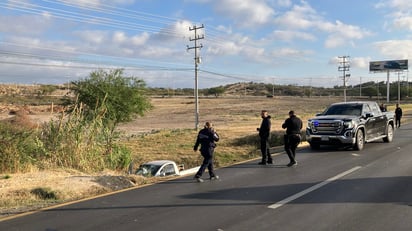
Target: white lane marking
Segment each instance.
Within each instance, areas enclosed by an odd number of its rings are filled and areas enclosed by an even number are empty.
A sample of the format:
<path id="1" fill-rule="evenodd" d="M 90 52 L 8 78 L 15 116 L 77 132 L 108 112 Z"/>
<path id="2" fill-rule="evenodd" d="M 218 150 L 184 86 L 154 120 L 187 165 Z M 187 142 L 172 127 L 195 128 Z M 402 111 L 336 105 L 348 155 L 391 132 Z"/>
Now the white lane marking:
<path id="1" fill-rule="evenodd" d="M 361 166 L 357 166 L 344 172 L 337 175 L 326 180 L 311 187 L 293 195 L 282 200 L 274 204 L 268 206 L 268 208 L 272 209 L 276 209 L 284 205 L 305 195 L 334 181 L 357 170 L 361 168 Z"/>

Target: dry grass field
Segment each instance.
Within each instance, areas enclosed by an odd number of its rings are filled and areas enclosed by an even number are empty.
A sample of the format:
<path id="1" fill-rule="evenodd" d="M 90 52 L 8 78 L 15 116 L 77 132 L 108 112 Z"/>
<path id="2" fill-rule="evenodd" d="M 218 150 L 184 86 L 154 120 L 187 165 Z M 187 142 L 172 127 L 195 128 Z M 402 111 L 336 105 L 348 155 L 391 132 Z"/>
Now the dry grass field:
<path id="1" fill-rule="evenodd" d="M 304 122 L 317 112 L 321 112 L 329 103 L 341 101 L 341 98 L 323 97 L 306 98 L 294 97 L 276 97 L 272 98 L 260 97 L 224 97 L 220 98 L 199 98 L 199 128 L 202 128 L 205 121 L 212 121 L 221 138 L 215 153 L 225 162 L 218 163 L 219 167 L 250 158 L 255 158 L 259 154 L 251 155 L 251 150 L 246 150 L 246 146 L 238 145 L 244 137 L 257 136 L 256 128 L 261 124 L 260 111 L 264 109 L 268 110 L 272 118 L 272 130 L 282 132 L 281 125 L 286 118 L 289 110 L 295 110 L 297 114 Z M 119 126 L 119 130 L 125 135 L 121 140 L 131 148 L 136 165 L 149 160 L 158 159 L 171 159 L 190 167 L 200 162 L 199 153 L 194 153 L 192 148 L 197 131 L 195 129 L 195 103 L 193 97 L 173 97 L 171 98 L 152 98 L 153 109 L 143 117 L 138 118 L 131 122 Z M 100 173 L 88 174 L 66 169 L 58 169 L 40 170 L 33 169 L 30 173 L 8 174 L 0 177 L 0 218 L 49 205 L 57 201 L 50 202 L 38 199 L 29 192 L 36 188 L 48 188 L 58 194 L 59 199 L 57 203 L 74 200 L 152 182 L 153 180 L 117 172 L 105 171 Z M 49 109 L 30 108 L 29 117 L 36 123 L 46 121 L 55 116 Z M 0 114 L 1 119 L 11 119 L 7 109 L 3 107 Z M 412 105 L 402 105 L 406 116 L 412 109 Z M 388 105 L 388 110 L 394 110 L 394 105 Z"/>
<path id="2" fill-rule="evenodd" d="M 256 127 L 260 124 L 260 111 L 265 108 L 272 117 L 273 129 L 281 129 L 278 125 L 286 118 L 289 110 L 295 110 L 298 115 L 304 119 L 308 117 L 313 116 L 313 112 L 321 112 L 329 103 L 339 101 L 339 98 L 320 97 L 314 98 L 286 97 L 276 97 L 272 98 L 260 97 L 234 97 L 212 98 L 199 98 L 199 128 L 202 128 L 205 121 L 212 121 L 216 129 L 232 135 L 252 133 L 256 131 Z M 119 128 L 129 134 L 136 134 L 164 129 L 195 129 L 195 103 L 194 98 L 185 97 L 179 98 L 152 98 L 154 109 L 141 118 L 129 123 L 121 125 Z"/>
<path id="3" fill-rule="evenodd" d="M 259 97 L 226 97 L 222 98 L 199 98 L 199 129 L 201 129 L 206 121 L 211 121 L 221 138 L 216 149 L 216 161 L 218 166 L 224 166 L 231 163 L 255 157 L 259 154 L 252 151 L 253 145 L 238 145 L 236 144 L 247 142 L 257 136 L 256 128 L 260 126 L 260 113 L 262 109 L 268 110 L 272 118 L 272 130 L 284 134 L 281 125 L 288 115 L 289 110 L 294 110 L 304 121 L 317 112 L 321 112 L 329 103 L 339 101 L 337 98 L 311 98 L 277 97 L 273 98 Z M 185 98 L 152 98 L 154 108 L 148 114 L 129 123 L 121 125 L 119 129 L 131 138 L 125 143 L 134 150 L 134 157 L 136 164 L 155 159 L 170 159 L 189 167 L 197 166 L 202 159 L 193 153 L 193 144 L 196 136 L 195 123 L 195 104 L 193 98 L 187 97 Z"/>

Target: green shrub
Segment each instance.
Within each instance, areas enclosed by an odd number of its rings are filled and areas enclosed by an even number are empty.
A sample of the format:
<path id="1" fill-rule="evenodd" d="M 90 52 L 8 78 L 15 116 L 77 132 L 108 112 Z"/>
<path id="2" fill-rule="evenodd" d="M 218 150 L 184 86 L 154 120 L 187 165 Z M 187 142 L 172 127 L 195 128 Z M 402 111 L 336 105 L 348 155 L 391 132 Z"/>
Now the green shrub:
<path id="1" fill-rule="evenodd" d="M 104 104 L 99 108 L 95 108 L 94 119 L 86 118 L 82 107 L 78 107 L 69 114 L 62 114 L 60 118 L 56 121 L 52 120 L 44 124 L 41 129 L 35 129 L 31 127 L 20 126 L 7 122 L 0 122 L 0 172 L 7 173 L 23 172 L 33 166 L 41 169 L 46 168 L 62 167 L 76 169 L 88 172 L 99 171 L 107 168 L 115 170 L 126 170 L 131 161 L 131 151 L 124 146 L 116 144 L 118 134 L 105 126 L 103 122 L 105 109 Z"/>
<path id="2" fill-rule="evenodd" d="M 63 115 L 58 121 L 50 121 L 43 129 L 41 139 L 44 145 L 46 151 L 43 160 L 55 166 L 72 168 L 84 171 L 92 171 L 101 170 L 105 168 L 118 169 L 126 169 L 130 159 L 130 152 L 116 145 L 113 141 L 117 138 L 117 134 L 106 128 L 102 122 L 105 110 L 103 106 L 93 113 L 94 119 L 85 118 L 83 107 L 77 107 L 67 116 Z"/>
<path id="3" fill-rule="evenodd" d="M 35 133 L 32 129 L 26 128 L 22 126 L 16 126 L 7 122 L 0 122 L 0 171 L 12 173 L 26 170 L 28 168 L 35 162 L 35 158 L 39 150 L 35 141 Z"/>

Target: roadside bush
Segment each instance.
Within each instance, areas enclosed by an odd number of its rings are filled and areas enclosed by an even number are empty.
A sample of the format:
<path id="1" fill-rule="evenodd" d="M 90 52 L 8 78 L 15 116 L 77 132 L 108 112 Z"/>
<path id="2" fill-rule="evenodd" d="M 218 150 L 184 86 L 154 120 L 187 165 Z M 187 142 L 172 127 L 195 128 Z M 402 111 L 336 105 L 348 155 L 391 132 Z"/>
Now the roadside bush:
<path id="1" fill-rule="evenodd" d="M 7 173 L 24 172 L 33 167 L 41 169 L 59 167 L 71 168 L 89 172 L 102 170 L 106 168 L 116 170 L 126 170 L 131 161 L 131 151 L 125 146 L 114 143 L 118 137 L 118 133 L 114 132 L 104 126 L 102 119 L 105 111 L 104 106 L 96 109 L 92 120 L 84 118 L 83 108 L 81 106 L 76 108 L 69 114 L 62 114 L 60 118 L 56 121 L 52 120 L 45 124 L 39 129 L 24 125 L 27 123 L 13 123 L 22 119 L 18 117 L 12 121 L 0 121 L 0 173 Z"/>
<path id="2" fill-rule="evenodd" d="M 125 146 L 121 145 L 114 145 L 111 152 L 107 157 L 106 161 L 108 164 L 110 169 L 121 170 L 127 169 L 132 161 L 132 159 L 131 150 Z"/>
<path id="3" fill-rule="evenodd" d="M 31 129 L 14 125 L 7 122 L 0 122 L 0 171 L 8 173 L 19 172 L 27 170 L 35 161 L 35 157 L 39 150 L 37 144 L 36 145 L 35 132 Z"/>
<path id="4" fill-rule="evenodd" d="M 119 170 L 126 169 L 130 162 L 131 158 L 130 151 L 125 147 L 114 143 L 118 133 L 114 133 L 104 125 L 103 120 L 105 111 L 104 104 L 99 108 L 95 109 L 93 115 L 94 119 L 85 119 L 84 111 L 82 106 L 77 107 L 68 115 L 62 114 L 61 118 L 57 121 L 51 121 L 43 127 L 40 139 L 44 149 L 44 155 L 43 162 L 44 166 L 55 166 L 72 168 L 88 172 L 93 171 L 98 171 L 107 168 Z M 87 115 L 90 116 L 90 111 Z"/>
<path id="5" fill-rule="evenodd" d="M 84 106 L 84 112 L 85 118 L 94 119 L 95 108 L 104 107 L 104 113 L 100 118 L 102 123 L 113 131 L 118 124 L 122 122 L 130 122 L 138 115 L 143 116 L 146 111 L 150 110 L 152 106 L 149 99 L 145 94 L 147 90 L 146 85 L 144 81 L 135 77 L 125 77 L 121 68 L 109 71 L 99 70 L 92 72 L 88 78 L 73 82 L 71 91 L 77 96 L 77 103 L 74 105 L 83 104 Z"/>

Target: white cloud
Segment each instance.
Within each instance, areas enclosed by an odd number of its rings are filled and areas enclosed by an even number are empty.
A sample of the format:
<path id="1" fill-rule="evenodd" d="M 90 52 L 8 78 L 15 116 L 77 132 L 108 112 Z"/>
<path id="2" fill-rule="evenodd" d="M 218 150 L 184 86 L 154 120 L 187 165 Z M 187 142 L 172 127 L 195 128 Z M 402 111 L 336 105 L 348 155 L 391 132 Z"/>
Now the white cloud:
<path id="1" fill-rule="evenodd" d="M 178 21 L 173 24 L 171 24 L 164 28 L 160 30 L 160 32 L 154 35 L 152 39 L 156 39 L 166 41 L 179 40 L 183 41 L 183 40 L 187 42 L 190 38 L 194 36 L 194 32 L 189 30 L 189 28 L 193 28 L 194 26 L 199 27 L 201 27 L 201 25 L 194 25 L 191 22 L 184 20 L 180 21 Z M 197 32 L 199 36 L 203 34 L 204 34 L 203 29 L 198 29 Z"/>
<path id="2" fill-rule="evenodd" d="M 70 4 L 72 4 L 80 6 L 88 6 L 92 5 L 94 6 L 98 6 L 106 4 L 115 5 L 129 5 L 134 3 L 136 1 L 132 0 L 69 0 L 71 1 L 63 0 L 57 0 L 64 3 L 65 2 L 70 2 Z"/>
<path id="3" fill-rule="evenodd" d="M 201 25 L 192 25 L 194 24 L 188 21 L 179 21 L 177 22 L 171 26 L 171 32 L 176 34 L 178 36 L 176 37 L 187 38 L 192 37 L 194 33 L 193 32 L 188 29 L 191 28 L 193 29 L 194 26 L 199 27 L 201 27 Z M 204 34 L 203 29 L 201 29 L 197 31 L 197 34 L 200 35 Z"/>
<path id="4" fill-rule="evenodd" d="M 326 48 L 335 48 L 343 45 L 347 43 L 347 40 L 344 38 L 339 35 L 341 34 L 335 34 L 328 36 L 326 40 L 325 39 L 325 44 L 324 44 Z"/>
<path id="5" fill-rule="evenodd" d="M 226 41 L 222 43 L 217 44 L 219 45 L 214 45 L 208 46 L 207 50 L 207 54 L 208 53 L 215 55 L 236 55 L 240 53 L 242 49 L 235 42 L 231 41 Z"/>
<path id="6" fill-rule="evenodd" d="M 324 44 L 325 48 L 333 48 L 349 44 L 353 44 L 355 40 L 359 40 L 371 35 L 372 33 L 364 29 L 357 26 L 345 24 L 338 20 L 334 23 L 327 21 L 318 14 L 306 1 L 302 1 L 300 5 L 294 5 L 291 10 L 286 12 L 275 19 L 276 25 L 282 28 L 289 28 L 286 30 L 274 32 L 274 35 L 283 40 L 289 40 L 294 38 L 312 41 L 319 40 L 313 36 L 315 35 L 302 31 L 311 30 L 316 30 L 327 34 Z M 317 36 L 323 35 L 321 34 Z"/>
<path id="7" fill-rule="evenodd" d="M 380 1 L 374 5 L 375 8 L 380 9 L 391 8 L 397 11 L 406 11 L 412 8 L 412 2 L 408 0 L 382 0 Z"/>
<path id="8" fill-rule="evenodd" d="M 143 57 L 153 58 L 154 57 L 161 58 L 168 57 L 172 56 L 174 52 L 172 49 L 161 47 L 146 47 L 146 49 L 139 50 L 138 53 Z"/>
<path id="9" fill-rule="evenodd" d="M 265 0 L 221 0 L 216 3 L 215 7 L 216 11 L 221 13 L 224 16 L 232 18 L 237 25 L 241 27 L 252 27 L 260 26 L 266 24 L 271 21 L 275 13 L 271 6 L 267 4 Z"/>
<path id="10" fill-rule="evenodd" d="M 350 60 L 351 67 L 357 68 L 361 68 L 365 69 L 369 68 L 369 63 L 371 60 L 371 58 L 369 57 L 354 57 L 354 58 Z"/>
<path id="11" fill-rule="evenodd" d="M 317 16 L 316 12 L 310 5 L 303 1 L 301 5 L 294 5 L 290 11 L 288 11 L 282 15 L 281 15 L 275 19 L 275 23 L 280 27 L 284 28 L 288 28 L 289 30 L 294 29 L 309 29 L 313 27 L 315 22 L 319 21 L 321 19 Z"/>
<path id="12" fill-rule="evenodd" d="M 362 39 L 373 34 L 369 31 L 364 29 L 356 26 L 345 24 L 339 21 L 336 21 L 335 24 L 328 22 L 322 22 L 316 25 L 322 31 L 329 33 L 325 41 L 325 48 L 333 48 L 341 46 L 347 44 L 353 44 L 353 41 L 356 40 Z"/>
<path id="13" fill-rule="evenodd" d="M 84 6 L 91 6 L 89 5 L 97 6 L 103 3 L 102 2 L 101 0 L 71 0 L 70 3 L 75 5 Z"/>
<path id="14" fill-rule="evenodd" d="M 42 33 L 48 29 L 51 25 L 52 21 L 51 21 L 47 13 L 43 15 L 34 15 L 12 16 L 8 15 L 6 16 L 0 15 L 0 32 L 4 32 L 9 34 L 30 35 L 38 35 Z"/>
<path id="15" fill-rule="evenodd" d="M 290 0 L 277 0 L 277 4 L 282 7 L 288 7 L 292 5 L 292 1 Z"/>
<path id="16" fill-rule="evenodd" d="M 389 11 L 388 16 L 387 14 L 388 17 L 391 21 L 385 23 L 385 28 L 389 31 L 396 29 L 403 30 L 408 29 L 406 30 L 412 31 L 412 14 L 410 10 L 412 7 L 412 1 L 408 0 L 409 1 L 401 0 L 391 0 L 387 1 L 382 1 L 376 4 L 375 7 L 381 9 L 385 9 Z"/>
<path id="17" fill-rule="evenodd" d="M 399 29 L 403 29 L 405 28 L 410 30 L 411 32 L 412 30 L 412 16 L 404 16 L 406 17 L 401 17 L 394 20 L 394 26 L 398 28 Z"/>
<path id="18" fill-rule="evenodd" d="M 289 41 L 297 39 L 297 40 L 304 39 L 302 40 L 315 41 L 316 39 L 316 37 L 310 33 L 297 31 L 281 30 L 277 30 L 272 33 L 272 35 L 275 40 Z"/>
<path id="19" fill-rule="evenodd" d="M 135 46 L 141 46 L 145 45 L 148 40 L 149 40 L 150 36 L 147 32 L 145 32 L 140 35 L 136 35 L 131 38 L 131 43 Z"/>
<path id="20" fill-rule="evenodd" d="M 117 31 L 113 33 L 113 35 L 112 39 L 115 44 L 121 44 L 127 41 L 128 39 L 125 33 L 120 31 Z"/>
<path id="21" fill-rule="evenodd" d="M 265 49 L 263 48 L 245 47 L 242 50 L 242 52 L 245 58 L 247 58 L 247 60 L 253 60 L 261 62 L 269 62 L 269 59 L 266 58 Z"/>
<path id="22" fill-rule="evenodd" d="M 107 38 L 109 34 L 110 33 L 106 31 L 92 30 L 85 30 L 83 31 L 78 31 L 74 32 L 74 35 L 81 39 L 82 39 L 83 42 L 95 44 L 97 45 L 105 43 Z"/>
<path id="23" fill-rule="evenodd" d="M 307 50 L 299 50 L 291 48 L 282 48 L 278 50 L 272 52 L 272 55 L 275 57 L 288 57 L 303 58 L 309 54 L 313 53 L 312 52 Z"/>
<path id="24" fill-rule="evenodd" d="M 396 59 L 407 59 L 412 58 L 411 56 L 412 52 L 412 41 L 410 40 L 386 40 L 388 41 L 383 41 L 374 43 L 374 46 L 384 55 L 391 58 Z"/>
<path id="25" fill-rule="evenodd" d="M 341 62 L 341 58 L 340 58 L 336 56 L 334 58 L 333 56 L 330 60 L 329 58 L 328 64 L 333 65 L 337 65 Z"/>

